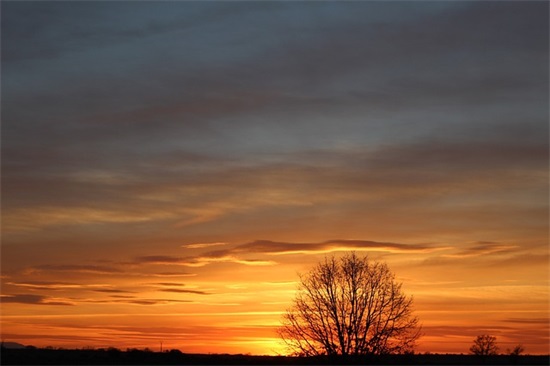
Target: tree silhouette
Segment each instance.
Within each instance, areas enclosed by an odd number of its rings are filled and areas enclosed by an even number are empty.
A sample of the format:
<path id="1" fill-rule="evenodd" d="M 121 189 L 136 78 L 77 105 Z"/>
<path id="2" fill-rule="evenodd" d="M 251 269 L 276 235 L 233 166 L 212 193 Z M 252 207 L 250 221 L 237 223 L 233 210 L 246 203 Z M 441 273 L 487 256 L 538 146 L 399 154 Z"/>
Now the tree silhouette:
<path id="1" fill-rule="evenodd" d="M 316 355 L 372 355 L 411 352 L 420 333 L 417 317 L 412 315 L 412 297 L 404 296 L 400 283 L 395 282 L 395 277 L 386 264 L 369 261 L 367 256 L 360 258 L 353 252 L 338 259 L 334 257 L 326 258 L 305 275 L 300 275 L 300 284 L 292 307 L 284 314 L 279 334 L 292 353 L 305 356 Z"/>
<path id="2" fill-rule="evenodd" d="M 509 355 L 514 356 L 518 356 L 524 352 L 524 347 L 520 344 L 518 344 L 511 350 L 508 349 L 507 352 Z"/>
<path id="3" fill-rule="evenodd" d="M 480 335 L 474 340 L 474 344 L 470 348 L 470 352 L 476 355 L 480 356 L 484 356 L 497 355 L 499 349 L 496 344 L 496 337 L 489 335 Z"/>

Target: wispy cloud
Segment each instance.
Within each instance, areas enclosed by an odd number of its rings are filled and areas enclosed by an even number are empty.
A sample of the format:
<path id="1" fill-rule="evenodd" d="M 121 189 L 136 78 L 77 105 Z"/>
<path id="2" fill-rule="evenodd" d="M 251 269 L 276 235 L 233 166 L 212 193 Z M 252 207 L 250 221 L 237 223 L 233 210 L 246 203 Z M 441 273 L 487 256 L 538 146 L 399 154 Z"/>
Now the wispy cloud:
<path id="1" fill-rule="evenodd" d="M 137 257 L 136 260 L 137 263 L 142 263 L 163 264 L 175 264 L 182 263 L 183 259 L 178 257 L 168 256 L 156 256 L 152 255 L 154 256 L 145 256 Z"/>
<path id="2" fill-rule="evenodd" d="M 212 293 L 198 290 L 194 290 L 175 288 L 168 288 L 164 289 L 160 289 L 158 290 L 163 292 L 182 293 L 188 293 L 193 294 L 208 295 Z"/>
<path id="3" fill-rule="evenodd" d="M 186 285 L 178 282 L 159 282 L 157 283 L 152 283 L 152 285 L 165 286 L 169 287 L 176 286 L 184 286 Z"/>
<path id="4" fill-rule="evenodd" d="M 193 301 L 182 300 L 166 299 L 137 299 L 133 300 L 121 300 L 116 302 L 123 303 L 133 304 L 140 305 L 163 305 L 173 303 L 188 303 Z"/>
<path id="5" fill-rule="evenodd" d="M 162 277 L 160 278 L 167 277 L 167 278 L 174 277 L 193 277 L 198 275 L 194 273 L 182 272 L 156 272 L 149 274 L 145 274 L 145 276 Z"/>
<path id="6" fill-rule="evenodd" d="M 474 257 L 492 254 L 499 253 L 511 253 L 520 246 L 516 245 L 504 244 L 499 243 L 487 242 L 482 242 L 478 244 L 480 245 L 473 246 L 457 253 L 444 255 L 451 258 L 463 258 Z"/>
<path id="7" fill-rule="evenodd" d="M 362 251 L 379 251 L 391 253 L 429 253 L 446 248 L 423 244 L 407 244 L 384 242 L 378 242 L 362 240 L 332 240 L 321 242 L 304 243 L 280 242 L 265 240 L 260 240 L 238 245 L 227 249 L 211 251 L 194 256 L 183 257 L 159 255 L 143 256 L 135 258 L 135 263 L 144 264 L 170 264 L 194 267 L 200 267 L 214 263 L 236 263 L 251 266 L 265 266 L 277 264 L 272 259 L 253 259 L 243 258 L 251 254 L 273 256 L 284 255 L 328 253 L 351 250 Z"/>
<path id="8" fill-rule="evenodd" d="M 0 295 L 0 302 L 5 303 L 17 303 L 21 304 L 44 305 L 53 305 L 70 306 L 75 305 L 74 303 L 62 300 L 62 301 L 52 298 L 46 296 L 31 294 L 16 294 L 12 295 Z"/>
<path id="9" fill-rule="evenodd" d="M 76 289 L 91 288 L 104 287 L 108 287 L 108 284 L 83 284 L 64 282 L 33 281 L 28 281 L 24 282 L 6 282 L 6 285 L 11 285 L 13 286 L 26 288 L 34 290 L 57 290 Z M 98 291 L 106 291 L 104 290 L 95 290 Z"/>
<path id="10" fill-rule="evenodd" d="M 182 247 L 190 249 L 195 249 L 206 248 L 216 246 L 228 245 L 224 242 L 215 242 L 213 243 L 204 243 L 186 244 L 182 245 Z"/>
<path id="11" fill-rule="evenodd" d="M 513 323 L 526 324 L 539 324 L 550 325 L 550 318 L 508 318 L 503 320 L 505 322 Z"/>
<path id="12" fill-rule="evenodd" d="M 142 256 L 135 259 L 135 263 L 146 264 L 174 264 L 192 267 L 201 267 L 211 263 L 236 263 L 251 266 L 264 266 L 277 264 L 273 261 L 256 259 L 243 259 L 230 255 L 200 255 L 202 256 L 190 257 L 160 256 Z"/>
<path id="13" fill-rule="evenodd" d="M 106 293 L 133 293 L 133 291 L 130 291 L 118 289 L 95 289 L 91 291 Z"/>
<path id="14" fill-rule="evenodd" d="M 240 245 L 227 251 L 229 253 L 263 253 L 271 255 L 298 254 L 307 254 L 326 253 L 349 250 L 364 251 L 406 252 L 431 252 L 442 249 L 434 246 L 419 244 L 407 244 L 361 240 L 331 240 L 323 242 L 311 243 L 276 242 L 267 240 L 261 240 Z M 218 255 L 224 253 L 224 251 L 210 252 L 210 255 Z"/>
<path id="15" fill-rule="evenodd" d="M 110 295 L 110 297 L 115 298 L 125 299 L 129 299 L 136 298 L 136 296 L 130 295 Z"/>
<path id="16" fill-rule="evenodd" d="M 122 304 L 145 305 L 164 305 L 176 303 L 190 303 L 194 302 L 190 300 L 155 298 L 141 298 L 129 296 L 116 295 L 112 295 L 110 299 L 103 299 L 99 300 L 95 299 L 79 299 L 74 301 L 82 303 L 109 304 Z"/>
<path id="17" fill-rule="evenodd" d="M 77 272 L 99 274 L 111 274 L 124 272 L 121 269 L 113 267 L 106 266 L 88 265 L 56 265 L 48 264 L 46 265 L 40 265 L 32 267 L 32 270 L 46 271 L 73 272 Z"/>
<path id="18" fill-rule="evenodd" d="M 536 254 L 531 253 L 514 255 L 510 257 L 506 258 L 496 258 L 485 265 L 494 268 L 499 268 L 511 266 L 518 267 L 524 267 L 531 268 L 529 267 L 547 266 L 550 261 L 550 254 L 544 249 Z"/>

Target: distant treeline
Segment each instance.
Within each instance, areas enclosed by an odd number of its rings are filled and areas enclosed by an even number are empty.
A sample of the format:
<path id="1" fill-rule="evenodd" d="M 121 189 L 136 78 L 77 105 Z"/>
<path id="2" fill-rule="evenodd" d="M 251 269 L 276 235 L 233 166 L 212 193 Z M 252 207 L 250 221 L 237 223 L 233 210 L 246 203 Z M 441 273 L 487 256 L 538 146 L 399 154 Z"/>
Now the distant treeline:
<path id="1" fill-rule="evenodd" d="M 356 365 L 360 364 L 381 365 L 506 365 L 549 365 L 550 356 L 509 356 L 503 355 L 482 357 L 470 355 L 440 354 L 422 354 L 390 355 L 370 357 L 326 357 L 322 356 L 308 357 L 265 356 L 217 354 L 187 354 L 177 350 L 170 350 L 162 352 L 154 352 L 150 350 L 128 349 L 124 351 L 115 348 L 97 349 L 61 349 L 28 347 L 21 349 L 2 348 L 0 365 L 336 365 Z"/>

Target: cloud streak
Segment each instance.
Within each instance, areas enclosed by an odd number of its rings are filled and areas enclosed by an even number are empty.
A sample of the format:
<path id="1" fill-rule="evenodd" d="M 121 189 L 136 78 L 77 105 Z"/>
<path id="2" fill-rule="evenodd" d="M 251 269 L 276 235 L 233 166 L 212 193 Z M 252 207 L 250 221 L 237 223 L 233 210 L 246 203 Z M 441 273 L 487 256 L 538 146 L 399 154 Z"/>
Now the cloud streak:
<path id="1" fill-rule="evenodd" d="M 122 293 L 133 293 L 133 291 L 130 291 L 118 289 L 95 289 L 91 291 L 106 293 L 117 293 L 115 294 Z"/>
<path id="2" fill-rule="evenodd" d="M 194 301 L 188 300 L 175 299 L 155 298 L 140 298 L 127 296 L 121 297 L 121 295 L 116 296 L 114 295 L 109 299 L 104 299 L 100 300 L 92 299 L 79 299 L 74 301 L 81 303 L 89 303 L 109 305 L 110 304 L 119 304 L 142 305 L 152 306 L 157 305 L 165 305 L 181 303 L 191 303 Z"/>
<path id="3" fill-rule="evenodd" d="M 260 240 L 238 245 L 231 248 L 206 252 L 200 255 L 183 257 L 150 255 L 135 258 L 135 263 L 144 264 L 155 264 L 178 265 L 194 267 L 201 267 L 208 264 L 229 262 L 252 266 L 259 266 L 274 265 L 277 261 L 260 259 L 246 259 L 241 257 L 251 254 L 258 254 L 272 256 L 328 253 L 353 250 L 360 251 L 378 251 L 390 253 L 427 253 L 447 249 L 447 247 L 437 247 L 432 245 L 418 244 L 407 244 L 358 240 L 332 240 L 314 243 L 304 243 L 278 242 L 266 240 Z"/>
<path id="4" fill-rule="evenodd" d="M 61 290 L 84 289 L 89 289 L 93 291 L 106 292 L 117 291 L 117 290 L 105 288 L 111 286 L 108 284 L 85 284 L 65 282 L 38 281 L 37 281 L 27 281 L 23 282 L 7 282 L 4 284 L 34 290 Z"/>
<path id="5" fill-rule="evenodd" d="M 44 271 L 51 272 L 49 271 L 64 272 L 76 272 L 81 273 L 104 274 L 114 274 L 123 272 L 123 270 L 118 268 L 106 266 L 90 265 L 52 265 L 48 264 L 46 265 L 42 265 L 34 266 L 32 270 Z"/>
<path id="6" fill-rule="evenodd" d="M 243 244 L 226 251 L 220 251 L 210 252 L 207 254 L 212 256 L 223 255 L 227 253 L 262 253 L 272 255 L 299 254 L 307 254 L 328 253 L 338 251 L 356 250 L 359 251 L 379 251 L 395 253 L 412 252 L 430 252 L 442 249 L 441 248 L 420 244 L 406 244 L 360 240 L 331 240 L 323 242 L 313 243 L 299 243 L 277 242 L 266 240 L 260 240 L 254 242 Z"/>
<path id="7" fill-rule="evenodd" d="M 454 254 L 449 254 L 445 256 L 452 258 L 465 258 L 481 256 L 494 254 L 498 253 L 502 254 L 507 253 L 513 253 L 520 246 L 516 245 L 503 244 L 488 242 L 483 242 L 475 246 L 468 248 L 467 249 Z"/>
<path id="8" fill-rule="evenodd" d="M 250 266 L 265 266 L 274 265 L 275 261 L 269 261 L 257 259 L 241 259 L 235 256 L 229 255 L 207 255 L 192 257 L 159 256 L 153 256 L 143 256 L 135 258 L 135 263 L 144 264 L 173 264 L 192 267 L 201 267 L 213 263 L 235 263 Z"/>
<path id="9" fill-rule="evenodd" d="M 32 305 L 44 305 L 67 306 L 72 306 L 76 304 L 66 301 L 59 301 L 55 299 L 40 295 L 30 294 L 15 294 L 13 295 L 0 295 L 0 302 L 5 303 L 29 304 Z"/>
<path id="10" fill-rule="evenodd" d="M 158 290 L 163 292 L 180 293 L 198 294 L 202 295 L 210 295 L 211 293 L 203 291 L 198 290 L 194 290 L 175 288 L 167 288 L 165 289 L 160 289 Z"/>
<path id="11" fill-rule="evenodd" d="M 182 247 L 190 249 L 199 249 L 211 247 L 216 246 L 220 246 L 227 245 L 227 243 L 221 242 L 215 242 L 213 243 L 202 243 L 188 244 L 182 245 Z"/>

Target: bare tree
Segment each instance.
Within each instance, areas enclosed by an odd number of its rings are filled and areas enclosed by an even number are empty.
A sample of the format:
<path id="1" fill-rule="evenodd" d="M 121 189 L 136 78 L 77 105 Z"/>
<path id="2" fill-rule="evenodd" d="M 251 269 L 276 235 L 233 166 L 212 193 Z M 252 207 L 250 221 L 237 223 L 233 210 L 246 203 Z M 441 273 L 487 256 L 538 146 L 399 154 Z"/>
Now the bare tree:
<path id="1" fill-rule="evenodd" d="M 353 252 L 338 259 L 331 257 L 318 264 L 308 273 L 300 276 L 300 284 L 293 305 L 284 315 L 279 334 L 292 352 L 299 355 L 372 355 L 411 352 L 420 333 L 417 317 L 412 314 L 412 297 L 404 296 L 400 283 L 395 282 L 395 277 L 386 264 L 369 261 L 368 257 L 359 257 Z"/>
<path id="2" fill-rule="evenodd" d="M 520 344 L 518 344 L 511 350 L 508 349 L 507 352 L 509 355 L 514 356 L 518 356 L 524 352 L 525 351 L 524 347 Z"/>
<path id="3" fill-rule="evenodd" d="M 483 356 L 497 355 L 499 349 L 496 344 L 496 337 L 489 335 L 478 335 L 473 344 L 470 348 L 470 352 L 474 354 L 474 355 Z"/>

